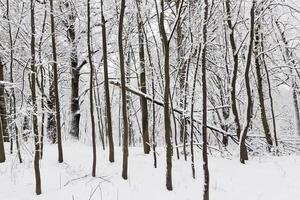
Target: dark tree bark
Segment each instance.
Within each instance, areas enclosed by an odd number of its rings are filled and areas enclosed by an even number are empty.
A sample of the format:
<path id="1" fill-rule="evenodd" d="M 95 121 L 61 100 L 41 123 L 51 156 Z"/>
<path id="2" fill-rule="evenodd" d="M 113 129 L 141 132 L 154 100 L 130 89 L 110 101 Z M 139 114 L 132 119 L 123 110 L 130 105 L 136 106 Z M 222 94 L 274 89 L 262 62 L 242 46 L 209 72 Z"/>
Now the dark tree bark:
<path id="1" fill-rule="evenodd" d="M 162 39 L 164 54 L 164 70 L 165 76 L 164 103 L 164 128 L 165 132 L 166 152 L 166 161 L 167 165 L 166 180 L 166 186 L 167 190 L 171 191 L 173 190 L 172 179 L 172 153 L 171 132 L 170 111 L 170 76 L 169 71 L 170 65 L 169 61 L 170 57 L 170 54 L 169 49 L 170 51 L 169 43 L 165 29 L 164 22 L 164 0 L 161 0 L 161 8 L 160 19 L 159 24 L 160 32 Z"/>
<path id="2" fill-rule="evenodd" d="M 2 131 L 4 142 L 9 142 L 10 140 L 9 138 L 7 118 L 6 104 L 5 95 L 5 88 L 4 84 L 0 84 L 0 111 L 2 126 Z M 0 57 L 0 81 L 5 81 L 4 78 L 4 65 L 2 59 L 2 57 Z"/>
<path id="3" fill-rule="evenodd" d="M 107 133 L 109 145 L 109 160 L 110 162 L 114 162 L 114 145 L 113 138 L 112 123 L 111 112 L 110 93 L 109 86 L 108 67 L 108 63 L 107 46 L 106 27 L 106 22 L 103 9 L 103 0 L 101 0 L 101 8 L 102 34 L 102 41 L 103 55 L 104 75 L 105 98 L 106 114 L 107 129 Z"/>
<path id="4" fill-rule="evenodd" d="M 152 125 L 152 142 L 153 154 L 154 164 L 154 168 L 157 168 L 157 164 L 156 147 L 156 136 L 155 134 L 156 130 L 155 125 L 156 127 L 156 122 L 155 118 L 156 118 L 155 112 L 156 114 L 155 103 L 156 102 L 152 101 L 152 116 L 153 120 Z M 154 101 L 155 97 L 155 93 L 154 76 L 154 72 L 153 72 L 154 70 L 152 69 L 152 98 Z"/>
<path id="5" fill-rule="evenodd" d="M 123 179 L 127 180 L 128 178 L 128 137 L 129 135 L 127 113 L 127 106 L 126 99 L 127 101 L 126 90 L 126 79 L 125 74 L 126 76 L 125 67 L 124 53 L 123 42 L 123 27 L 125 11 L 125 0 L 121 0 L 121 7 L 119 20 L 118 35 L 119 56 L 120 62 L 121 83 L 122 103 L 123 126 L 124 131 L 123 138 L 123 160 L 122 175 Z"/>
<path id="6" fill-rule="evenodd" d="M 202 34 L 203 34 L 203 46 L 201 58 L 202 60 L 202 91 L 203 95 L 202 110 L 202 139 L 203 144 L 202 155 L 203 161 L 204 181 L 203 200 L 209 200 L 209 170 L 208 165 L 207 144 L 207 82 L 206 78 L 207 58 L 207 33 L 208 13 L 209 5 L 208 0 L 204 0 L 204 18 Z"/>
<path id="7" fill-rule="evenodd" d="M 190 143 L 191 147 L 191 163 L 192 175 L 195 180 L 195 172 L 194 155 L 194 112 L 195 94 L 196 86 L 198 73 L 199 67 L 199 63 L 201 52 L 202 45 L 199 45 L 198 52 L 197 60 L 196 64 L 196 68 L 195 70 L 193 84 L 192 88 L 191 101 L 191 106 L 190 128 L 191 139 Z"/>
<path id="8" fill-rule="evenodd" d="M 258 55 L 262 52 L 261 49 L 260 42 L 261 40 L 259 32 L 260 27 L 259 23 L 258 23 L 255 29 L 255 39 L 254 43 L 255 49 L 254 47 L 255 60 L 255 64 L 257 80 L 257 88 L 258 92 L 260 109 L 261 113 L 261 118 L 265 136 L 266 136 L 267 143 L 271 146 L 273 145 L 270 129 L 268 122 L 265 106 L 264 100 L 263 83 L 262 77 L 261 73 L 262 61 L 261 57 Z"/>
<path id="9" fill-rule="evenodd" d="M 93 156 L 92 172 L 92 176 L 95 177 L 96 175 L 96 143 L 95 128 L 94 113 L 93 94 L 93 83 L 94 79 L 93 77 L 94 73 L 94 69 L 92 61 L 92 56 L 91 38 L 91 19 L 90 4 L 90 0 L 87 0 L 87 38 L 88 52 L 88 56 L 90 68 L 90 89 L 89 87 L 90 93 L 90 111 L 92 135 Z"/>
<path id="10" fill-rule="evenodd" d="M 61 137 L 61 128 L 60 105 L 59 97 L 58 80 L 58 68 L 57 59 L 56 44 L 56 40 L 54 16 L 53 0 L 50 0 L 50 12 L 51 26 L 51 30 L 52 50 L 53 62 L 52 66 L 54 78 L 54 85 L 55 99 L 55 103 L 56 129 L 56 133 L 58 149 L 58 162 L 61 163 L 63 162 L 63 153 Z"/>
<path id="11" fill-rule="evenodd" d="M 75 24 L 76 18 L 75 8 L 68 1 L 64 3 L 64 4 L 67 9 L 70 9 L 70 14 L 69 12 L 67 23 L 66 21 L 67 29 L 67 34 L 69 43 L 71 46 L 70 60 L 71 68 L 71 102 L 70 100 L 71 106 L 71 111 L 70 132 L 69 130 L 70 135 L 74 137 L 75 139 L 79 139 L 80 135 L 79 136 L 80 130 L 80 119 L 81 117 L 79 101 L 79 93 L 80 75 L 80 71 L 86 62 L 85 60 L 80 66 L 78 63 L 77 47 L 76 36 Z"/>
<path id="12" fill-rule="evenodd" d="M 136 0 L 137 2 L 138 9 L 139 13 L 137 15 L 138 28 L 139 46 L 139 54 L 140 68 L 141 72 L 140 73 L 140 77 L 141 91 L 146 94 L 147 92 L 147 88 L 146 86 L 147 82 L 146 75 L 145 60 L 144 41 L 143 26 L 143 22 L 141 17 L 140 8 L 141 0 Z M 148 118 L 148 109 L 147 102 L 146 98 L 142 97 L 140 99 L 142 115 L 142 119 L 143 139 L 144 154 L 149 154 L 150 152 L 150 145 L 149 136 L 148 123 L 149 125 Z"/>
<path id="13" fill-rule="evenodd" d="M 250 26 L 249 33 L 250 33 L 248 50 L 247 55 L 246 61 L 245 72 L 244 76 L 246 88 L 247 96 L 247 103 L 246 120 L 242 134 L 240 138 L 240 162 L 244 164 L 246 159 L 247 161 L 248 159 L 248 154 L 245 142 L 250 124 L 252 119 L 252 113 L 253 105 L 251 88 L 250 79 L 250 72 L 252 57 L 253 45 L 254 35 L 255 29 L 254 31 L 255 21 L 255 14 L 256 0 L 252 0 L 252 4 L 250 12 Z"/>
<path id="14" fill-rule="evenodd" d="M 266 62 L 265 63 L 264 53 L 263 56 L 263 62 L 264 68 L 266 75 L 268 87 L 268 94 L 270 102 L 272 118 L 273 127 L 274 137 L 276 147 L 278 147 L 277 131 L 276 122 L 276 118 L 274 106 L 274 102 L 272 93 L 272 89 L 270 77 Z M 264 52 L 264 45 L 263 34 L 261 34 L 262 41 L 261 42 L 262 48 L 262 52 Z"/>
<path id="15" fill-rule="evenodd" d="M 234 29 L 231 18 L 232 20 L 231 5 L 230 7 L 231 0 L 226 0 L 225 5 L 226 5 L 227 23 L 229 31 L 229 39 L 232 51 L 233 67 L 233 73 L 231 85 L 231 102 L 232 112 L 234 116 L 234 120 L 236 128 L 236 133 L 238 138 L 240 138 L 241 128 L 239 117 L 238 108 L 236 97 L 236 85 L 238 73 L 239 59 L 236 44 L 234 32 Z"/>
<path id="16" fill-rule="evenodd" d="M 0 114 L 0 163 L 1 163 L 5 162 L 6 158 L 5 153 L 4 142 L 2 130 L 3 130 L 2 127 L 2 122 L 1 118 L 2 118 Z"/>
<path id="17" fill-rule="evenodd" d="M 55 111 L 55 96 L 54 83 L 54 79 L 53 70 L 51 66 L 48 67 L 49 76 L 48 81 L 49 79 L 49 97 L 47 103 L 48 110 L 47 127 L 47 134 L 48 138 L 51 142 L 51 143 L 55 144 L 57 140 L 56 135 L 56 128 Z"/>
<path id="18" fill-rule="evenodd" d="M 40 161 L 40 147 L 39 142 L 40 144 L 40 139 L 38 129 L 37 109 L 36 92 L 36 67 L 35 54 L 36 56 L 35 47 L 35 36 L 36 32 L 35 27 L 35 0 L 31 0 L 30 8 L 31 12 L 31 92 L 32 104 L 33 108 L 32 117 L 33 129 L 35 146 L 34 163 L 34 167 L 36 183 L 36 194 L 39 195 L 41 194 L 41 186 L 40 167 L 39 163 Z"/>

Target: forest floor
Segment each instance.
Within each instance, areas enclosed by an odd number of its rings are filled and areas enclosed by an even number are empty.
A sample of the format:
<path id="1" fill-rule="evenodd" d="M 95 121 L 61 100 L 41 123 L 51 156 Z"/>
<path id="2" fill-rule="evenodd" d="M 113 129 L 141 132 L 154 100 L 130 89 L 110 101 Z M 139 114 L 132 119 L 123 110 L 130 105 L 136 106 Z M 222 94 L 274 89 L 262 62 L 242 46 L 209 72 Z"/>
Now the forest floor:
<path id="1" fill-rule="evenodd" d="M 122 154 L 122 148 L 115 148 L 116 162 L 112 164 L 107 161 L 108 154 L 98 147 L 97 174 L 96 178 L 91 177 L 92 150 L 91 146 L 79 143 L 65 143 L 64 148 L 64 164 L 57 164 L 57 147 L 53 145 L 46 145 L 43 159 L 41 163 L 42 195 L 36 197 L 34 189 L 35 183 L 33 164 L 33 158 L 30 152 L 23 152 L 24 164 L 19 164 L 16 156 L 8 156 L 6 163 L 0 165 L 0 200 L 123 200 L 194 200 L 202 199 L 203 180 L 202 175 L 202 163 L 199 151 L 196 160 L 196 179 L 192 179 L 190 161 L 185 162 L 182 156 L 180 161 L 173 159 L 173 181 L 174 191 L 170 192 L 165 189 L 165 155 L 162 148 L 158 150 L 158 169 L 153 168 L 153 154 L 144 155 L 141 148 L 129 148 L 129 179 L 126 181 L 121 178 Z M 268 156 L 254 157 L 245 165 L 239 164 L 237 155 L 230 159 L 209 156 L 210 178 L 210 199 L 215 200 L 300 200 L 300 156 L 278 157 Z"/>

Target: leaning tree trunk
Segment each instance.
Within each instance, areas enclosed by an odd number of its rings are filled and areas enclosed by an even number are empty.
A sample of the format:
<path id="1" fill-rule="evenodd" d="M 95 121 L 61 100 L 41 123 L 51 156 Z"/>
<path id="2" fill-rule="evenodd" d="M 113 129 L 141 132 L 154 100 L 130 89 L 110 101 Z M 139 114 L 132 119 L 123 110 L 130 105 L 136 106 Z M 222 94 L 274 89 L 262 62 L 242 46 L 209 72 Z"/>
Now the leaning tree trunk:
<path id="1" fill-rule="evenodd" d="M 195 94 L 196 86 L 198 73 L 199 67 L 199 63 L 201 52 L 202 45 L 199 45 L 198 52 L 197 60 L 196 65 L 195 73 L 194 73 L 192 89 L 191 99 L 191 103 L 190 120 L 190 129 L 191 139 L 190 143 L 191 147 L 191 163 L 192 175 L 195 180 L 195 174 L 194 153 L 194 112 Z"/>
<path id="2" fill-rule="evenodd" d="M 55 27 L 54 17 L 53 0 L 50 0 L 50 9 L 51 29 L 52 49 L 53 62 L 52 69 L 53 69 L 54 81 L 55 102 L 55 108 L 56 114 L 55 112 L 56 118 L 56 133 L 58 149 L 58 162 L 61 163 L 63 162 L 63 153 L 61 137 L 61 126 L 60 119 L 61 121 L 60 112 L 59 92 L 58 85 L 58 69 L 56 48 Z"/>
<path id="3" fill-rule="evenodd" d="M 94 69 L 93 65 L 92 60 L 91 40 L 91 21 L 90 4 L 90 0 L 88 0 L 87 3 L 87 38 L 88 52 L 88 56 L 90 68 L 90 89 L 89 87 L 90 93 L 90 110 L 92 135 L 93 156 L 92 172 L 92 176 L 95 177 L 96 175 L 96 143 L 95 128 L 94 113 L 93 94 L 93 84 L 94 78 L 93 80 Z"/>
<path id="4" fill-rule="evenodd" d="M 204 0 L 204 12 L 203 33 L 203 46 L 201 60 L 202 58 L 202 90 L 203 96 L 202 101 L 202 139 L 203 144 L 202 153 L 203 163 L 204 181 L 204 185 L 203 200 L 209 200 L 209 171 L 208 166 L 207 145 L 207 85 L 206 76 L 207 60 L 206 62 L 207 56 L 207 31 L 208 15 L 208 11 L 209 7 L 208 0 Z"/>
<path id="5" fill-rule="evenodd" d="M 254 47 L 255 60 L 255 64 L 257 80 L 257 88 L 258 92 L 260 109 L 261 113 L 261 118 L 263 127 L 267 142 L 271 147 L 273 144 L 271 136 L 270 129 L 268 122 L 265 105 L 264 101 L 263 82 L 261 72 L 262 63 L 262 59 L 260 58 L 259 54 L 262 53 L 260 45 L 260 40 L 261 40 L 259 32 L 259 30 L 260 26 L 258 22 L 256 29 L 255 30 L 255 39 L 254 43 L 255 49 Z"/>
<path id="6" fill-rule="evenodd" d="M 144 44 L 143 23 L 142 18 L 140 13 L 139 11 L 137 15 L 138 27 L 139 47 L 139 54 L 140 68 L 141 72 L 140 73 L 140 77 L 141 91 L 146 94 L 147 92 L 147 88 L 146 86 L 147 82 L 146 78 L 145 57 Z M 150 151 L 149 131 L 148 129 L 148 111 L 147 102 L 146 98 L 142 97 L 140 99 L 142 115 L 142 120 L 143 140 L 144 153 L 149 155 Z M 140 8 L 141 0 L 137 0 L 138 11 L 139 10 L 140 11 Z"/>
<path id="7" fill-rule="evenodd" d="M 248 154 L 245 142 L 246 142 L 247 133 L 252 119 L 252 111 L 253 107 L 252 96 L 250 81 L 250 72 L 252 56 L 253 46 L 254 34 L 255 16 L 255 12 L 256 0 L 252 0 L 252 5 L 250 13 L 250 28 L 249 30 L 250 34 L 248 50 L 246 61 L 245 74 L 245 80 L 247 95 L 247 109 L 246 120 L 242 134 L 240 138 L 240 162 L 244 164 L 246 159 L 247 161 L 248 159 Z"/>
<path id="8" fill-rule="evenodd" d="M 270 103 L 272 118 L 273 130 L 274 134 L 274 138 L 276 147 L 278 147 L 277 129 L 276 124 L 276 118 L 274 106 L 274 102 L 272 92 L 271 82 L 269 73 L 267 65 L 265 61 L 265 57 L 263 53 L 262 57 L 263 55 L 262 61 L 263 59 L 263 64 L 266 75 L 268 87 L 268 95 Z M 261 42 L 262 52 L 264 52 L 264 45 L 263 34 L 261 34 L 261 38 L 262 38 Z"/>
<path id="9" fill-rule="evenodd" d="M 124 55 L 123 40 L 123 26 L 124 22 L 125 6 L 125 0 L 121 0 L 121 7 L 119 20 L 118 35 L 119 56 L 120 62 L 121 83 L 122 103 L 123 126 L 124 130 L 123 139 L 123 160 L 122 175 L 123 179 L 127 180 L 128 178 L 128 140 L 129 132 L 128 127 L 127 110 L 126 99 L 127 101 L 126 90 L 126 79 L 125 74 L 126 76 L 125 67 Z"/>
<path id="10" fill-rule="evenodd" d="M 36 52 L 35 51 L 35 37 L 36 33 L 35 28 L 35 0 L 31 0 L 30 8 L 31 12 L 31 92 L 32 104 L 33 108 L 32 117 L 33 129 L 35 146 L 34 163 L 34 167 L 36 183 L 36 194 L 39 195 L 41 194 L 41 185 L 40 168 L 39 164 L 40 160 L 40 139 L 38 129 L 37 109 L 36 90 L 36 75 L 35 56 Z"/>
<path id="11" fill-rule="evenodd" d="M 109 160 L 110 162 L 114 162 L 114 144 L 113 140 L 112 121 L 111 112 L 110 93 L 109 86 L 108 67 L 107 43 L 106 30 L 106 20 L 104 15 L 103 4 L 103 0 L 101 0 L 101 8 L 102 34 L 102 39 L 103 55 L 104 75 L 105 98 L 106 114 L 107 129 L 107 133 L 109 145 Z"/>
<path id="12" fill-rule="evenodd" d="M 169 106 L 170 96 L 170 76 L 169 71 L 170 66 L 169 59 L 170 59 L 169 44 L 164 24 L 164 0 L 161 0 L 161 9 L 159 25 L 163 44 L 164 56 L 164 65 L 165 79 L 164 100 L 164 127 L 165 131 L 166 153 L 166 161 L 167 166 L 166 179 L 166 184 L 167 190 L 171 191 L 173 190 L 172 181 L 172 153 L 171 132 L 170 111 L 170 104 Z"/>

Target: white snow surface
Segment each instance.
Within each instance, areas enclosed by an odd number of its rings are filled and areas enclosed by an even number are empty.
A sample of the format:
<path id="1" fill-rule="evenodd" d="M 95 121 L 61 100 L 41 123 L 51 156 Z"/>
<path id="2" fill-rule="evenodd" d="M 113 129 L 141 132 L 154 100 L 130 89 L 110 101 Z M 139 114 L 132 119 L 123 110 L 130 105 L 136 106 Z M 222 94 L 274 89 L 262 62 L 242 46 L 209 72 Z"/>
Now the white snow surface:
<path id="1" fill-rule="evenodd" d="M 109 163 L 107 152 L 98 147 L 97 164 L 97 178 L 91 177 L 92 151 L 91 146 L 80 143 L 66 143 L 64 147 L 64 164 L 57 164 L 57 147 L 53 145 L 46 145 L 43 159 L 41 163 L 42 195 L 35 196 L 35 182 L 33 164 L 33 157 L 26 155 L 24 164 L 19 164 L 16 155 L 8 155 L 7 162 L 0 165 L 0 200 L 123 200 L 197 200 L 202 199 L 203 183 L 201 152 L 196 152 L 196 179 L 192 179 L 190 161 L 184 161 L 183 157 L 178 161 L 174 155 L 173 162 L 173 192 L 167 191 L 165 187 L 165 156 L 163 147 L 158 150 L 158 169 L 153 168 L 153 155 L 144 155 L 142 148 L 129 148 L 129 179 L 125 181 L 121 178 L 122 148 L 115 147 L 116 163 Z M 300 200 L 300 156 L 278 157 L 269 156 L 259 157 L 251 157 L 249 162 L 245 165 L 240 164 L 237 157 L 230 159 L 209 156 L 210 182 L 210 200 L 217 200 Z"/>

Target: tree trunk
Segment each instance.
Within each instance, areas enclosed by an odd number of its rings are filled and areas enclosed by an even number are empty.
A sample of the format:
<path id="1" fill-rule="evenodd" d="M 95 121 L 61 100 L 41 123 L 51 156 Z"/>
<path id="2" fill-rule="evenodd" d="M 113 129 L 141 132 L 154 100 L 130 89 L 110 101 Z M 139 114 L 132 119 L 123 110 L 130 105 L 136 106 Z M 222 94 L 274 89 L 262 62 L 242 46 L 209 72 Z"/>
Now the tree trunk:
<path id="1" fill-rule="evenodd" d="M 169 70 L 170 65 L 169 61 L 170 57 L 169 47 L 169 43 L 165 29 L 164 22 L 164 0 L 161 0 L 161 9 L 159 26 L 161 34 L 163 44 L 164 56 L 164 65 L 165 79 L 164 100 L 164 127 L 165 131 L 166 153 L 166 162 L 167 166 L 166 179 L 166 186 L 167 190 L 171 191 L 173 190 L 172 181 L 172 151 L 171 136 L 171 132 L 170 111 L 170 107 L 169 103 L 170 97 L 170 74 Z"/>
<path id="2" fill-rule="evenodd" d="M 241 131 L 241 127 L 239 117 L 237 101 L 236 94 L 236 85 L 238 73 L 239 58 L 238 55 L 236 44 L 234 32 L 234 27 L 233 27 L 231 18 L 232 16 L 230 4 L 231 3 L 230 0 L 226 0 L 225 5 L 226 5 L 227 23 L 229 31 L 229 39 L 232 51 L 233 67 L 233 73 L 231 85 L 231 102 L 232 112 L 234 116 L 234 120 L 236 128 L 236 133 L 238 138 L 240 138 Z"/>
<path id="3" fill-rule="evenodd" d="M 126 99 L 127 101 L 126 90 L 126 79 L 125 74 L 126 76 L 125 67 L 124 55 L 123 42 L 123 28 L 125 9 L 125 0 L 121 0 L 121 7 L 119 20 L 118 35 L 119 56 L 120 62 L 121 83 L 122 103 L 123 126 L 124 131 L 123 138 L 123 162 L 122 175 L 123 179 L 127 180 L 128 178 L 128 137 L 129 135 L 127 113 L 127 106 Z"/>
<path id="4" fill-rule="evenodd" d="M 92 176 L 95 177 L 96 175 L 96 144 L 95 127 L 94 114 L 93 95 L 93 83 L 94 79 L 93 77 L 94 73 L 94 69 L 92 61 L 92 56 L 91 38 L 91 19 L 90 4 L 90 0 L 88 0 L 87 3 L 87 27 L 87 38 L 88 52 L 88 56 L 90 68 L 90 83 L 89 87 L 90 93 L 90 110 L 92 135 L 93 156 L 92 172 Z"/>
<path id="5" fill-rule="evenodd" d="M 37 109 L 36 92 L 36 75 L 35 56 L 36 52 L 35 51 L 35 37 L 36 33 L 35 28 L 35 0 L 31 0 L 30 8 L 31 10 L 31 90 L 32 104 L 33 108 L 32 117 L 33 129 L 35 146 L 34 163 L 34 167 L 36 183 L 36 194 L 39 195 L 41 194 L 41 186 L 40 167 L 39 165 L 40 159 L 39 160 L 40 155 L 40 147 L 39 142 L 40 144 L 40 140 L 38 129 Z"/>
<path id="6" fill-rule="evenodd" d="M 190 119 L 191 117 L 190 125 L 191 129 L 190 127 L 191 140 L 190 142 L 191 148 L 191 161 L 192 175 L 195 180 L 195 172 L 194 155 L 194 119 L 194 111 L 195 95 L 196 85 L 198 73 L 199 67 L 199 61 L 201 53 L 201 45 L 199 45 L 198 52 L 197 60 L 196 64 L 196 68 L 195 70 L 193 84 L 192 89 L 191 100 L 191 104 Z"/>
<path id="7" fill-rule="evenodd" d="M 266 73 L 267 82 L 268 86 L 268 94 L 270 102 L 272 118 L 273 127 L 274 137 L 276 147 L 278 147 L 277 131 L 276 122 L 276 117 L 274 108 L 274 104 L 272 92 L 272 89 L 270 77 L 266 62 L 265 63 L 264 53 L 263 55 L 263 61 L 264 69 Z M 260 35 L 262 35 L 261 37 L 262 39 L 261 44 L 262 48 L 262 52 L 264 52 L 264 45 L 263 34 Z"/>
<path id="8" fill-rule="evenodd" d="M 71 136 L 78 140 L 80 135 L 79 136 L 80 130 L 80 117 L 81 119 L 79 100 L 79 96 L 80 70 L 83 65 L 78 66 L 78 59 L 77 50 L 76 35 L 75 26 L 76 16 L 75 9 L 69 2 L 65 2 L 64 6 L 72 12 L 68 15 L 68 25 L 67 30 L 68 40 L 71 46 L 70 60 L 71 68 L 71 102 L 70 100 L 71 106 L 71 113 L 70 130 L 69 132 Z M 85 63 L 87 62 L 83 62 L 83 64 Z"/>
<path id="9" fill-rule="evenodd" d="M 8 128 L 7 117 L 6 104 L 5 95 L 5 88 L 4 84 L 1 83 L 0 86 L 0 111 L 2 126 L 2 131 L 4 142 L 8 142 L 10 141 L 9 138 Z M 0 57 L 0 81 L 5 81 L 4 78 L 4 64 L 2 62 L 2 57 Z"/>
<path id="10" fill-rule="evenodd" d="M 247 161 L 248 159 L 248 154 L 245 142 L 247 135 L 248 129 L 250 125 L 252 118 L 252 114 L 253 104 L 251 94 L 252 96 L 250 81 L 250 71 L 252 58 L 253 44 L 254 36 L 255 16 L 255 12 L 256 0 L 252 0 L 252 5 L 250 13 L 250 28 L 249 30 L 250 34 L 248 50 L 245 71 L 245 80 L 247 95 L 247 109 L 246 120 L 242 134 L 240 138 L 240 162 L 244 164 L 246 159 Z"/>
<path id="11" fill-rule="evenodd" d="M 264 100 L 263 83 L 261 72 L 262 60 L 259 56 L 259 55 L 262 51 L 261 52 L 260 41 L 261 40 L 259 32 L 260 26 L 258 23 L 255 30 L 255 39 L 254 43 L 255 49 L 254 47 L 255 61 L 255 66 L 256 70 L 257 82 L 258 87 L 257 88 L 258 90 L 259 102 L 261 114 L 261 118 L 263 127 L 267 142 L 271 147 L 273 144 L 271 136 L 270 129 L 268 122 L 265 106 Z"/>
<path id="12" fill-rule="evenodd" d="M 182 23 L 181 17 L 179 17 L 178 20 L 176 29 L 177 39 L 176 43 L 177 53 L 177 61 L 179 64 L 179 98 L 180 96 L 179 102 L 180 108 L 184 110 L 186 109 L 186 102 L 185 104 L 186 98 L 185 92 L 186 88 L 186 72 L 187 66 L 184 57 L 183 39 L 184 39 L 181 23 Z M 186 128 L 185 111 L 183 113 L 180 117 L 180 141 L 183 142 L 184 146 L 184 154 L 185 160 L 187 159 L 186 148 L 187 133 Z M 176 10 L 177 16 L 179 11 L 181 2 L 183 0 L 176 0 Z"/>
<path id="13" fill-rule="evenodd" d="M 1 118 L 2 118 L 0 114 L 0 163 L 4 163 L 6 159 L 5 154 L 4 142 L 3 135 L 2 122 Z"/>
<path id="14" fill-rule="evenodd" d="M 55 144 L 57 140 L 56 135 L 56 122 L 54 112 L 55 114 L 55 98 L 54 81 L 54 77 L 52 69 L 50 65 L 48 68 L 49 76 L 49 97 L 47 103 L 48 110 L 47 129 L 47 135 L 49 140 L 54 144 Z"/>
<path id="15" fill-rule="evenodd" d="M 106 114 L 107 129 L 107 133 L 109 145 L 109 160 L 110 162 L 114 162 L 114 145 L 113 136 L 112 123 L 111 110 L 110 95 L 109 84 L 108 67 L 108 63 L 107 46 L 106 27 L 106 20 L 104 15 L 103 6 L 103 0 L 101 0 L 101 8 L 102 34 L 102 41 L 103 55 L 104 75 L 105 98 Z"/>
<path id="16" fill-rule="evenodd" d="M 140 73 L 140 77 L 141 91 L 146 94 L 147 92 L 147 88 L 146 86 L 147 82 L 146 78 L 145 57 L 144 44 L 143 23 L 141 15 L 139 11 L 137 15 L 138 28 L 139 46 L 139 54 L 140 68 L 141 72 Z M 149 125 L 148 118 L 148 109 L 147 102 L 146 98 L 142 97 L 140 99 L 142 115 L 142 119 L 143 139 L 144 154 L 149 154 L 150 152 L 150 145 L 149 136 L 148 123 Z M 138 11 L 139 10 L 140 11 L 141 1 L 142 0 L 137 0 Z"/>
<path id="17" fill-rule="evenodd" d="M 203 200 L 209 200 L 209 170 L 208 165 L 207 144 L 207 85 L 206 76 L 207 60 L 206 62 L 207 56 L 207 31 L 208 17 L 208 13 L 209 5 L 208 0 L 204 0 L 204 12 L 203 33 L 203 46 L 201 58 L 202 60 L 202 89 L 203 97 L 202 102 L 203 100 L 202 111 L 202 138 L 203 146 L 202 153 L 203 163 L 204 181 L 204 185 Z"/>
<path id="18" fill-rule="evenodd" d="M 51 28 L 51 32 L 52 48 L 53 64 L 52 66 L 54 78 L 54 83 L 55 103 L 55 107 L 56 113 L 55 111 L 56 119 L 56 133 L 58 149 L 58 162 L 61 163 L 63 162 L 63 153 L 61 137 L 61 126 L 60 119 L 61 121 L 60 112 L 59 92 L 58 85 L 58 69 L 56 47 L 55 28 L 54 15 L 53 0 L 50 0 L 50 10 Z"/>
<path id="19" fill-rule="evenodd" d="M 40 77 L 41 78 L 40 83 L 41 91 L 42 95 L 41 102 L 42 115 L 41 130 L 41 146 L 40 159 L 44 158 L 43 157 L 44 144 L 45 120 L 45 76 L 45 70 L 43 65 L 42 56 L 42 44 L 44 36 L 46 23 L 47 15 L 47 4 L 45 4 L 44 10 L 45 8 L 43 21 L 41 35 L 38 46 L 38 53 L 40 69 L 41 72 Z M 24 120 L 25 122 L 25 119 Z M 24 128 L 23 129 L 24 131 Z"/>

